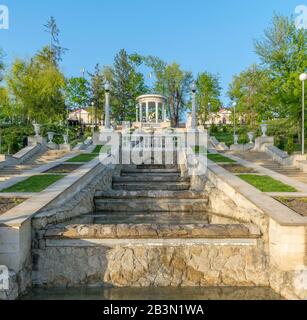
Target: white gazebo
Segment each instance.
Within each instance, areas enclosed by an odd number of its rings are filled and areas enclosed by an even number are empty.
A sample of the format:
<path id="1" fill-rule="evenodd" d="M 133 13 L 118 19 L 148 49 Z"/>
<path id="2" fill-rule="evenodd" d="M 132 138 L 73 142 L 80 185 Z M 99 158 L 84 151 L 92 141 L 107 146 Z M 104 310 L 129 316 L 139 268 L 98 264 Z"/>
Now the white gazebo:
<path id="1" fill-rule="evenodd" d="M 156 124 L 167 121 L 166 108 L 166 103 L 167 99 L 164 96 L 155 94 L 148 94 L 137 97 L 136 114 L 136 121 L 143 123 L 154 123 Z"/>

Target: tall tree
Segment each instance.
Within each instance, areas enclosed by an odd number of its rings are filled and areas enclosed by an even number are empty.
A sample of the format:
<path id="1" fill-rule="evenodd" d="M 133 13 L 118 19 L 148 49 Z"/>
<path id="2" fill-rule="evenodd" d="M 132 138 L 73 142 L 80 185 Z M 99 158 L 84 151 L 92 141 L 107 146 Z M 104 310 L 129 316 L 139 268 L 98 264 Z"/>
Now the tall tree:
<path id="1" fill-rule="evenodd" d="M 146 87 L 144 82 L 144 78 L 142 72 L 138 72 L 137 68 L 141 65 L 142 61 L 140 60 L 138 55 L 134 54 L 130 55 L 123 49 L 118 53 L 117 53 L 114 60 L 114 64 L 112 70 L 112 112 L 113 116 L 117 121 L 130 120 L 135 120 L 135 101 L 138 96 L 146 92 Z"/>
<path id="2" fill-rule="evenodd" d="M 197 87 L 197 92 L 196 97 L 198 109 L 198 115 L 201 122 L 204 125 L 208 119 L 209 114 L 212 112 L 217 112 L 221 106 L 220 96 L 221 92 L 221 89 L 218 76 L 212 74 L 208 72 L 204 72 L 199 74 L 198 74 L 196 83 Z"/>
<path id="3" fill-rule="evenodd" d="M 307 68 L 307 30 L 303 29 L 297 29 L 293 20 L 283 16 L 274 15 L 272 26 L 265 30 L 263 39 L 255 41 L 255 49 L 263 64 L 270 72 L 272 79 L 272 84 L 274 88 L 271 93 L 274 99 L 274 103 L 279 109 L 279 116 L 284 117 L 288 117 L 294 124 L 301 119 L 300 100 L 301 102 L 301 84 L 298 78 L 300 73 L 304 72 Z"/>
<path id="4" fill-rule="evenodd" d="M 156 92 L 162 94 L 166 96 L 168 101 L 168 113 L 171 119 L 173 126 L 178 127 L 181 116 L 187 107 L 187 98 L 193 78 L 191 72 L 183 71 L 177 63 L 168 64 L 156 57 L 149 56 L 144 58 L 146 65 L 152 68 L 154 72 L 156 80 L 154 87 Z"/>
<path id="5" fill-rule="evenodd" d="M 3 79 L 4 64 L 3 60 L 4 58 L 4 54 L 1 48 L 0 49 L 0 83 Z"/>
<path id="6" fill-rule="evenodd" d="M 90 98 L 93 104 L 94 109 L 90 111 L 95 120 L 95 124 L 96 126 L 99 121 L 99 119 L 102 119 L 104 114 L 105 92 L 104 88 L 105 76 L 104 72 L 105 71 L 100 68 L 99 64 L 96 64 L 95 69 L 93 74 L 90 73 L 91 80 L 90 83 L 90 94 L 91 98 Z"/>
<path id="7" fill-rule="evenodd" d="M 69 108 L 71 109 L 75 109 L 79 108 L 79 109 L 87 107 L 89 102 L 89 84 L 87 80 L 85 78 L 81 77 L 71 77 L 73 78 L 69 78 L 66 82 L 65 90 L 66 96 L 66 102 Z"/>
<path id="8" fill-rule="evenodd" d="M 61 46 L 59 38 L 60 31 L 57 25 L 56 20 L 52 15 L 50 18 L 44 26 L 45 27 L 45 31 L 50 34 L 50 52 L 52 53 L 51 57 L 49 57 L 53 59 L 55 63 L 59 63 L 62 59 L 63 55 L 65 54 L 68 49 Z"/>
<path id="9" fill-rule="evenodd" d="M 269 70 L 263 68 L 257 65 L 253 65 L 238 75 L 234 76 L 233 80 L 229 87 L 228 96 L 237 102 L 237 111 L 246 119 L 247 123 L 253 126 L 265 119 L 270 119 L 276 116 L 277 109 L 274 106 L 272 96 L 274 92 L 272 85 L 272 79 Z"/>
<path id="10" fill-rule="evenodd" d="M 20 108 L 20 114 L 24 120 L 33 120 L 43 122 L 50 122 L 58 119 L 65 114 L 65 101 L 63 93 L 63 90 L 65 86 L 65 78 L 61 72 L 49 58 L 51 53 L 49 47 L 45 47 L 29 61 L 15 60 L 13 64 L 10 72 L 6 79 L 9 92 L 14 96 L 15 102 Z"/>

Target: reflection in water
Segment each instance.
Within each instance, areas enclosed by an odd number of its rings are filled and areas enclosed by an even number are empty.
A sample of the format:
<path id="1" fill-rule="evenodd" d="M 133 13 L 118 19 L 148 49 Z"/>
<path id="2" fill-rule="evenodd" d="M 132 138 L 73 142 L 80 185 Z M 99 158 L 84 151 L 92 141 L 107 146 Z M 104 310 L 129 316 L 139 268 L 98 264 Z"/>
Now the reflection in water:
<path id="1" fill-rule="evenodd" d="M 271 289 L 264 287 L 216 287 L 200 288 L 196 287 L 180 288 L 170 288 L 165 288 L 72 288 L 68 289 L 64 288 L 59 289 L 55 288 L 49 289 L 34 289 L 29 293 L 21 298 L 23 300 L 278 300 L 283 299 Z"/>

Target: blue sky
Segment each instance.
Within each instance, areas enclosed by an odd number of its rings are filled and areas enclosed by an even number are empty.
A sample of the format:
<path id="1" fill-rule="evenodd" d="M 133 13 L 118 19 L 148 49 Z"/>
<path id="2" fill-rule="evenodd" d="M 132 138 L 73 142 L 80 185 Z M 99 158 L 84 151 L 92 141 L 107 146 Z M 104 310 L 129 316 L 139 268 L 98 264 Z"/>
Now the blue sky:
<path id="1" fill-rule="evenodd" d="M 220 75 L 221 82 L 223 89 L 223 103 L 228 103 L 226 92 L 233 75 L 238 73 L 251 64 L 258 61 L 253 51 L 253 39 L 258 38 L 263 35 L 263 30 L 269 25 L 274 12 L 289 16 L 294 15 L 295 6 L 302 4 L 307 5 L 306 0 L 143 0 L 89 0 L 85 1 L 69 0 L 0 0 L 0 4 L 8 5 L 10 12 L 10 30 L 0 30 L 0 45 L 7 55 L 6 60 L 7 65 L 16 57 L 25 58 L 29 57 L 49 41 L 48 34 L 44 32 L 43 26 L 51 15 L 56 17 L 61 33 L 60 39 L 63 46 L 69 48 L 69 52 L 65 55 L 62 65 L 63 71 L 69 76 L 78 76 L 82 67 L 91 72 L 98 61 L 102 65 L 112 64 L 115 53 L 124 48 L 130 53 L 137 52 L 143 55 L 156 55 L 168 62 L 176 61 L 185 69 L 191 71 L 195 74 L 204 70 Z"/>

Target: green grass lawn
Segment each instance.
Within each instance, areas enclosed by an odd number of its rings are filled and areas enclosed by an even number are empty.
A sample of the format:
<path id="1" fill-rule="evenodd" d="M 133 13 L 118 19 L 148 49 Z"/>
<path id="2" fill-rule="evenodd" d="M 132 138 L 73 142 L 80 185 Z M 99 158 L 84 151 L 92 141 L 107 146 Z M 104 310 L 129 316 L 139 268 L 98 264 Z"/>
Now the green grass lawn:
<path id="1" fill-rule="evenodd" d="M 10 187 L 1 191 L 2 193 L 7 192 L 40 192 L 47 188 L 49 186 L 56 182 L 64 177 L 64 175 L 36 175 L 38 176 L 33 176 Z"/>
<path id="2" fill-rule="evenodd" d="M 74 163 L 75 162 L 79 162 L 84 163 L 92 161 L 92 160 L 98 156 L 98 154 L 94 153 L 90 153 L 92 154 L 81 154 L 73 158 L 66 161 L 66 162 L 70 162 Z"/>
<path id="3" fill-rule="evenodd" d="M 197 146 L 193 147 L 193 152 L 194 150 L 195 154 L 202 154 L 206 155 L 207 153 L 207 148 L 203 146 Z"/>
<path id="4" fill-rule="evenodd" d="M 268 176 L 263 176 L 248 174 L 243 174 L 237 176 L 241 178 L 241 179 L 257 188 L 258 189 L 263 192 L 295 192 L 298 191 L 294 188 L 270 177 Z"/>
<path id="5" fill-rule="evenodd" d="M 235 161 L 231 159 L 220 154 L 208 154 L 208 159 L 218 163 L 235 163 Z"/>
<path id="6" fill-rule="evenodd" d="M 104 145 L 97 145 L 93 151 L 92 150 L 92 154 L 99 154 L 103 146 Z"/>
<path id="7" fill-rule="evenodd" d="M 110 151 L 111 150 L 111 146 L 99 145 L 98 144 L 92 152 L 92 154 L 106 153 Z"/>

